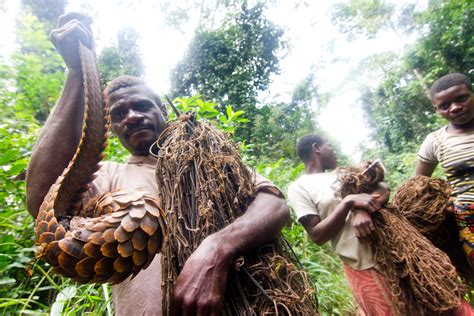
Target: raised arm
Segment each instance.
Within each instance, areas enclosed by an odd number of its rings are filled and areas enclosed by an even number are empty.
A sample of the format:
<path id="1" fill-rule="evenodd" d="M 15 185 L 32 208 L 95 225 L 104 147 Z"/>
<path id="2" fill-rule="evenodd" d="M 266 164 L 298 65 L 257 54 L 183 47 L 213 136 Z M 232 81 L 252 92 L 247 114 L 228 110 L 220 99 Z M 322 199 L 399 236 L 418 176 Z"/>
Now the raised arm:
<path id="1" fill-rule="evenodd" d="M 50 35 L 52 41 L 64 60 L 68 69 L 66 82 L 60 97 L 53 111 L 48 118 L 34 147 L 27 171 L 27 204 L 29 212 L 36 217 L 39 208 L 50 187 L 66 167 L 73 156 L 79 141 L 82 129 L 82 118 L 84 113 L 82 87 L 82 75 L 79 56 L 78 43 L 80 39 L 85 45 L 90 46 L 92 42 L 91 34 L 89 28 L 89 17 L 78 13 L 70 13 L 59 18 L 58 23 L 58 28 L 53 30 Z"/>
<path id="2" fill-rule="evenodd" d="M 415 173 L 416 176 L 422 175 L 430 177 L 433 173 L 437 165 L 437 164 L 430 163 L 419 160 L 418 161 Z"/>
<path id="3" fill-rule="evenodd" d="M 289 210 L 282 198 L 261 191 L 249 206 L 246 212 L 234 222 L 218 232 L 206 238 L 186 262 L 176 282 L 174 297 L 174 315 L 221 315 L 225 290 L 227 283 L 227 275 L 234 259 L 241 254 L 256 248 L 265 243 L 275 238 L 289 219 Z"/>

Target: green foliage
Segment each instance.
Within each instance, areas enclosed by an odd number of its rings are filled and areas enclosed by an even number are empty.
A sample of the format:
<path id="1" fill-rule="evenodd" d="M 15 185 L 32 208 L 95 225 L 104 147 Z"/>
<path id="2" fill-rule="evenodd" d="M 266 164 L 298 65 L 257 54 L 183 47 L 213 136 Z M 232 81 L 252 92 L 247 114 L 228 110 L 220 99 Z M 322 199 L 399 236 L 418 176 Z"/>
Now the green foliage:
<path id="1" fill-rule="evenodd" d="M 105 160 L 107 160 L 122 163 L 126 162 L 127 158 L 130 154 L 121 144 L 117 137 L 110 132 L 110 137 L 108 141 L 108 145 L 104 153 L 105 155 Z"/>
<path id="2" fill-rule="evenodd" d="M 173 90 L 174 95 L 188 95 L 196 92 L 221 104 L 229 103 L 240 108 L 255 106 L 257 93 L 267 88 L 270 80 L 270 74 L 278 72 L 278 60 L 276 53 L 282 44 L 280 38 L 283 32 L 263 16 L 264 5 L 260 3 L 249 9 L 244 2 L 239 13 L 222 27 L 215 31 L 205 30 L 198 30 L 191 42 L 190 47 L 185 57 L 176 68 L 172 76 Z"/>
<path id="3" fill-rule="evenodd" d="M 34 141 L 38 134 L 39 127 L 38 120 L 44 120 L 60 89 L 62 75 L 57 72 L 58 62 L 53 56 L 51 45 L 42 31 L 44 25 L 31 15 L 24 15 L 18 31 L 22 41 L 23 54 L 18 53 L 13 56 L 13 67 L 5 64 L 0 65 L 4 75 L 0 81 L 0 106 L 2 114 L 0 121 L 0 150 L 2 154 L 0 160 L 0 197 L 2 202 L 0 217 L 0 226 L 3 232 L 0 238 L 0 298 L 0 305 L 4 311 L 12 311 L 21 309 L 33 301 L 31 293 L 34 284 L 30 280 L 38 281 L 37 277 L 28 278 L 25 272 L 29 262 L 34 256 L 34 252 L 32 236 L 33 230 L 33 220 L 26 210 L 25 203 L 25 193 L 24 172 Z M 31 285 L 25 288 L 25 284 Z"/>
<path id="4" fill-rule="evenodd" d="M 214 121 L 217 127 L 230 134 L 233 134 L 238 126 L 249 121 L 247 118 L 243 117 L 244 111 L 234 111 L 231 105 L 227 105 L 224 111 L 220 111 L 221 108 L 216 103 L 202 100 L 200 94 L 192 97 L 179 97 L 174 99 L 173 103 L 181 113 L 188 112 L 193 112 L 197 114 L 197 118 L 203 118 Z M 170 118 L 171 120 L 176 118 L 176 113 L 171 111 Z"/>
<path id="5" fill-rule="evenodd" d="M 431 0 L 428 9 L 419 16 L 419 22 L 418 26 L 422 35 L 421 39 L 415 44 L 407 54 L 405 58 L 410 66 L 415 69 L 419 69 L 424 78 L 428 83 L 432 83 L 442 75 L 452 72 L 458 72 L 470 75 L 472 80 L 474 76 L 473 70 L 474 50 L 474 16 L 474 3 L 469 0 Z"/>
<path id="6" fill-rule="evenodd" d="M 368 117 L 368 121 L 371 122 L 373 135 L 376 140 L 385 145 L 390 152 L 399 152 L 416 150 L 417 144 L 420 144 L 426 135 L 431 131 L 440 126 L 440 122 L 437 118 L 433 110 L 432 106 L 423 89 L 412 70 L 408 70 L 406 64 L 401 65 L 395 60 L 390 64 L 385 64 L 384 68 L 388 70 L 385 74 L 383 82 L 375 89 L 367 88 L 361 100 L 363 109 Z"/>
<path id="7" fill-rule="evenodd" d="M 22 7 L 30 11 L 30 13 L 36 17 L 44 25 L 46 34 L 47 34 L 55 27 L 58 17 L 63 14 L 66 6 L 69 0 L 21 0 Z"/>
<path id="8" fill-rule="evenodd" d="M 474 58 L 474 27 L 473 23 L 474 3 L 470 1 L 442 0 L 436 0 L 428 2 L 428 9 L 423 12 L 415 12 L 412 7 L 410 12 L 398 16 L 399 21 L 394 21 L 398 26 L 407 22 L 402 19 L 411 16 L 412 30 L 419 34 L 419 39 L 407 48 L 402 56 L 391 53 L 385 53 L 374 55 L 363 61 L 356 75 L 370 79 L 364 82 L 380 82 L 376 85 L 361 84 L 360 89 L 363 93 L 360 101 L 368 122 L 372 127 L 372 138 L 382 147 L 371 153 L 383 159 L 387 167 L 389 182 L 394 186 L 413 175 L 416 162 L 416 153 L 421 143 L 428 133 L 448 123 L 436 115 L 428 96 L 429 85 L 441 76 L 450 72 L 459 72 L 472 76 L 472 62 Z M 353 0 L 348 6 L 355 10 L 350 13 L 338 11 L 337 14 L 348 14 L 352 20 L 354 12 L 360 13 L 358 7 L 361 1 Z M 385 17 L 385 13 L 372 11 L 381 18 Z"/>
<path id="9" fill-rule="evenodd" d="M 266 157 L 272 160 L 276 157 L 286 157 L 296 162 L 299 160 L 296 156 L 296 144 L 298 138 L 309 133 L 322 133 L 317 130 L 313 119 L 316 113 L 313 109 L 319 97 L 313 81 L 313 75 L 308 75 L 294 90 L 292 98 L 289 103 L 281 103 L 266 104 L 259 108 L 254 118 L 255 124 L 252 134 L 252 142 L 254 145 L 252 152 L 256 157 Z"/>
<path id="10" fill-rule="evenodd" d="M 0 199 L 2 203 L 0 207 L 0 227 L 2 231 L 0 238 L 0 311 L 2 315 L 23 314 L 31 313 L 36 314 L 49 312 L 59 293 L 62 289 L 72 286 L 70 281 L 53 276 L 46 264 L 35 260 L 34 233 L 33 219 L 26 209 L 24 171 L 35 140 L 38 136 L 40 124 L 45 120 L 60 92 L 64 78 L 62 62 L 49 41 L 43 24 L 34 16 L 25 13 L 19 21 L 18 36 L 20 48 L 12 57 L 12 66 L 0 62 L 0 107 L 2 114 L 0 121 Z M 81 314 L 87 312 L 102 314 L 109 297 L 104 297 L 101 286 L 75 286 L 76 294 L 63 305 L 62 311 Z"/>
<path id="11" fill-rule="evenodd" d="M 391 18 L 394 12 L 394 5 L 384 0 L 351 0 L 350 2 L 338 3 L 333 6 L 332 19 L 333 24 L 339 27 L 342 33 L 346 33 L 352 38 L 358 35 L 362 34 L 369 38 L 374 38 L 377 32 L 381 29 L 388 26 L 392 26 Z"/>
<path id="12" fill-rule="evenodd" d="M 255 115 L 258 92 L 265 90 L 270 82 L 270 74 L 278 72 L 278 60 L 277 53 L 282 45 L 281 38 L 283 32 L 264 17 L 264 3 L 259 3 L 249 9 L 244 1 L 240 11 L 217 30 L 197 30 L 195 35 L 184 58 L 176 67 L 172 75 L 173 95 L 184 95 L 201 94 L 205 98 L 222 105 L 231 104 L 235 110 L 244 110 L 249 117 Z M 249 141 L 251 136 L 251 130 L 256 124 L 251 121 L 240 134 L 241 138 Z"/>
<path id="13" fill-rule="evenodd" d="M 64 79 L 64 69 L 62 60 L 55 50 L 44 30 L 44 26 L 35 16 L 29 15 L 23 15 L 20 21 L 20 25 L 18 29 L 18 35 L 20 47 L 20 51 L 13 54 L 12 59 L 14 66 L 14 73 L 15 86 L 11 88 L 16 94 L 14 103 L 9 110 L 26 117 L 33 115 L 39 122 L 44 122 L 59 95 Z"/>
<path id="14" fill-rule="evenodd" d="M 105 84 L 106 84 L 113 79 L 121 75 L 131 75 L 139 77 L 143 76 L 144 72 L 144 67 L 140 50 L 139 45 L 140 36 L 135 29 L 128 27 L 119 31 L 117 35 L 117 45 L 110 46 L 103 49 L 98 59 L 99 69 L 100 69 L 102 78 Z"/>

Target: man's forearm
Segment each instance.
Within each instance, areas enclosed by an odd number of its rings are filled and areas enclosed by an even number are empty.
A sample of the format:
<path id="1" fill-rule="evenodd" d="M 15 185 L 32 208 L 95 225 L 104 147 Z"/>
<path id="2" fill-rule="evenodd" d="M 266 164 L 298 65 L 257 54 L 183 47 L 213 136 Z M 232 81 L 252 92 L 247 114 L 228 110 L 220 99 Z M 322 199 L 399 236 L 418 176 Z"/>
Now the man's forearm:
<path id="1" fill-rule="evenodd" d="M 258 193 L 255 199 L 247 209 L 245 213 L 234 222 L 218 232 L 207 237 L 187 260 L 176 282 L 174 293 L 174 315 L 186 314 L 193 315 L 200 315 L 204 308 L 210 315 L 220 315 L 222 311 L 225 289 L 227 285 L 227 275 L 234 259 L 239 255 L 257 248 L 276 237 L 289 218 L 289 211 L 283 199 L 267 193 Z"/>
<path id="2" fill-rule="evenodd" d="M 330 215 L 313 227 L 308 233 L 313 241 L 319 245 L 321 245 L 325 243 L 332 238 L 338 233 L 345 223 L 348 213 L 351 208 L 351 204 L 346 201 L 348 200 L 343 200 Z"/>
<path id="3" fill-rule="evenodd" d="M 34 216 L 37 214 L 39 207 L 52 184 L 53 184 L 72 158 L 79 142 L 82 130 L 82 118 L 84 113 L 82 89 L 82 72 L 78 69 L 73 69 L 68 72 L 66 83 L 63 90 L 60 98 L 44 126 L 37 142 L 35 146 L 28 166 L 27 177 L 27 204 L 29 212 Z"/>
<path id="4" fill-rule="evenodd" d="M 415 172 L 415 176 L 426 176 L 431 177 L 437 165 L 436 163 L 429 163 L 419 160 L 417 164 Z"/>
<path id="5" fill-rule="evenodd" d="M 261 192 L 256 197 L 247 209 L 245 213 L 234 222 L 218 232 L 208 237 L 210 239 L 221 244 L 223 255 L 233 257 L 237 255 L 251 250 L 275 238 L 289 219 L 289 210 L 284 200 L 272 194 Z"/>

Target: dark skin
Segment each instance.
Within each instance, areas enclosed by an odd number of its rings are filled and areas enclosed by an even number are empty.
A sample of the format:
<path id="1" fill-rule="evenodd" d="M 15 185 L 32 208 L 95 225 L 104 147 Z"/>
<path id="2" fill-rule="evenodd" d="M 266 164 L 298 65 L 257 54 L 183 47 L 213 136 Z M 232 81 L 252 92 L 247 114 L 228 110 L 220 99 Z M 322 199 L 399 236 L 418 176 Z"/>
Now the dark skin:
<path id="1" fill-rule="evenodd" d="M 244 214 L 234 222 L 215 234 L 208 236 L 187 260 L 176 282 L 172 308 L 175 315 L 220 315 L 222 310 L 224 294 L 227 283 L 227 275 L 236 257 L 274 239 L 289 219 L 289 210 L 283 198 L 264 192 L 259 192 Z M 83 106 L 82 87 L 82 74 L 79 66 L 78 47 L 78 39 L 91 45 L 92 41 L 90 30 L 87 22 L 90 18 L 76 13 L 71 13 L 59 18 L 58 28 L 52 31 L 51 36 L 53 42 L 65 61 L 68 68 L 68 74 L 62 94 L 54 111 L 47 120 L 35 147 L 28 167 L 27 192 L 28 210 L 35 217 L 40 205 L 49 188 L 67 165 L 72 158 L 80 138 L 82 127 Z M 154 92 L 147 85 L 138 85 L 117 90 L 110 94 L 109 99 L 112 129 L 126 148 L 135 155 L 148 155 L 148 149 L 166 127 L 167 114 Z"/>
<path id="2" fill-rule="evenodd" d="M 373 194 L 355 194 L 346 196 L 337 206 L 336 208 L 329 216 L 322 220 L 318 215 L 308 215 L 300 219 L 300 221 L 310 237 L 316 244 L 321 245 L 333 238 L 340 230 L 343 226 L 348 215 L 351 209 L 354 213 L 352 224 L 356 231 L 356 237 L 361 238 L 370 237 L 375 229 L 372 219 L 370 214 L 379 210 L 382 204 L 388 200 L 388 187 L 384 184 L 379 188 L 381 189 Z M 313 144 L 311 156 L 309 160 L 304 162 L 306 174 L 320 173 L 332 169 L 336 168 L 336 156 L 330 145 L 326 141 L 321 145 Z"/>
<path id="3" fill-rule="evenodd" d="M 469 88 L 464 85 L 456 85 L 434 94 L 432 97 L 432 103 L 437 113 L 442 117 L 448 121 L 447 132 L 454 134 L 459 134 L 468 133 L 474 131 L 474 94 Z M 420 175 L 431 176 L 437 165 L 421 161 L 418 161 L 416 169 L 416 175 Z"/>
<path id="4" fill-rule="evenodd" d="M 133 154 L 138 155 L 148 155 L 150 146 L 156 139 L 157 135 L 161 134 L 167 126 L 166 121 L 168 117 L 165 108 L 148 87 L 139 85 L 123 88 L 113 92 L 109 96 L 111 127 L 113 131 L 117 136 L 124 147 Z"/>
<path id="5" fill-rule="evenodd" d="M 459 134 L 468 133 L 474 131 L 474 94 L 469 88 L 464 85 L 456 85 L 434 94 L 432 97 L 432 103 L 437 113 L 442 117 L 448 121 L 447 132 L 454 134 Z M 431 163 L 418 160 L 415 173 L 416 176 L 424 175 L 425 176 L 431 177 L 437 165 L 436 163 Z M 454 207 L 451 201 L 449 201 L 445 209 L 446 213 L 451 213 L 454 211 Z"/>

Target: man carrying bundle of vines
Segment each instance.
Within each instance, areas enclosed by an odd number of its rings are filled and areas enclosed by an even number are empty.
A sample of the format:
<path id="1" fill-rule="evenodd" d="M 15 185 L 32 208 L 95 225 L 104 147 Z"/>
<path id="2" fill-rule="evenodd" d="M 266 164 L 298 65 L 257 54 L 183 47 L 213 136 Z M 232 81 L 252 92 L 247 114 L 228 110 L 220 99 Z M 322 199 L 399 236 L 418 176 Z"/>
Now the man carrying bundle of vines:
<path id="1" fill-rule="evenodd" d="M 343 199 L 337 195 L 333 186 L 337 180 L 336 172 L 324 172 L 336 168 L 337 161 L 334 151 L 329 143 L 319 136 L 310 134 L 304 136 L 298 141 L 297 148 L 298 155 L 305 165 L 305 173 L 290 185 L 288 192 L 289 203 L 296 212 L 297 219 L 303 226 L 312 240 L 319 245 L 331 241 L 332 250 L 339 255 L 344 264 L 345 275 L 349 285 L 360 307 L 369 315 L 375 315 L 375 312 L 389 312 L 391 307 L 386 295 L 387 290 L 383 285 L 382 276 L 374 268 L 376 264 L 369 244 L 358 240 L 370 237 L 375 228 L 369 214 L 380 209 L 382 203 L 388 201 L 388 192 L 383 198 L 379 195 L 362 194 L 356 195 L 350 195 Z M 358 280 L 365 278 L 365 283 Z"/>
<path id="2" fill-rule="evenodd" d="M 232 267 L 233 259 L 244 252 L 248 252 L 273 239 L 280 231 L 289 218 L 289 212 L 280 191 L 267 180 L 257 175 L 257 194 L 245 213 L 234 222 L 215 234 L 208 236 L 188 259 L 177 280 L 173 298 L 175 315 L 220 315 L 222 307 L 228 272 Z M 77 13 L 70 13 L 59 18 L 58 28 L 52 31 L 51 38 L 68 67 L 67 79 L 58 104 L 48 119 L 34 149 L 28 169 L 27 186 L 27 202 L 30 213 L 35 216 L 49 188 L 72 159 L 82 132 L 82 118 L 84 111 L 83 86 L 78 47 L 79 40 L 88 47 L 93 46 L 88 17 Z M 149 155 L 149 148 L 167 126 L 167 112 L 158 95 L 139 78 L 124 75 L 112 81 L 105 91 L 106 103 L 110 106 L 111 128 L 131 155 L 125 164 L 107 162 L 103 164 L 86 195 L 91 197 L 98 193 L 119 189 L 133 190 L 139 187 L 145 189 L 150 196 L 157 197 L 155 174 L 156 159 Z M 148 268 L 142 271 L 132 280 L 128 279 L 121 284 L 113 286 L 113 298 L 116 315 L 157 315 L 161 313 L 161 270 L 160 259 L 158 255 Z"/>
<path id="3" fill-rule="evenodd" d="M 310 134 L 302 137 L 297 143 L 297 152 L 305 166 L 304 174 L 291 184 L 288 191 L 289 201 L 295 212 L 298 220 L 304 227 L 311 239 L 320 246 L 331 240 L 331 248 L 342 260 L 347 282 L 359 306 L 367 316 L 378 315 L 397 315 L 400 311 L 392 295 L 395 289 L 389 288 L 386 275 L 381 272 L 381 267 L 375 257 L 375 253 L 371 243 L 376 234 L 376 227 L 374 219 L 371 214 L 381 211 L 388 200 L 389 192 L 387 185 L 379 181 L 371 193 L 351 194 L 342 197 L 341 178 L 337 171 L 325 172 L 336 168 L 336 156 L 330 144 L 319 136 Z M 468 303 L 464 301 L 460 304 L 455 300 L 457 306 L 453 315 L 473 315 Z M 362 173 L 367 172 L 376 165 L 370 164 Z M 411 306 L 404 306 L 409 310 Z"/>
<path id="4" fill-rule="evenodd" d="M 447 125 L 429 134 L 421 145 L 418 155 L 419 160 L 416 170 L 416 175 L 431 176 L 436 166 L 440 164 L 452 187 L 452 195 L 455 199 L 454 204 L 454 212 L 459 230 L 459 234 L 466 257 L 471 267 L 470 276 L 474 275 L 474 96 L 470 79 L 465 75 L 457 73 L 452 73 L 439 78 L 432 86 L 430 90 L 430 98 L 436 112 L 442 117 L 448 121 Z"/>

